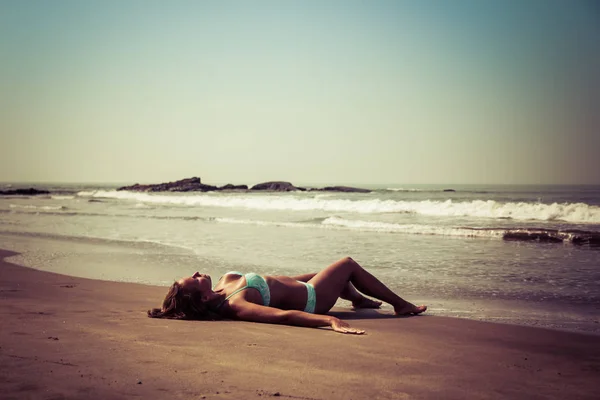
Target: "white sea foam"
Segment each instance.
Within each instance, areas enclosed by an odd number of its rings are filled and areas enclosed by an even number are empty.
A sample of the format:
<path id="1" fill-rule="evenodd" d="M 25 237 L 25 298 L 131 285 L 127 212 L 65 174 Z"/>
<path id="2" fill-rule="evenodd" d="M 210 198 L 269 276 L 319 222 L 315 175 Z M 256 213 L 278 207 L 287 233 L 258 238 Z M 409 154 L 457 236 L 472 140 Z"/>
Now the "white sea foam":
<path id="1" fill-rule="evenodd" d="M 446 236 L 454 237 L 500 239 L 549 242 L 562 241 L 582 241 L 591 240 L 597 242 L 598 238 L 594 232 L 584 232 L 580 233 L 538 229 L 523 229 L 479 228 L 443 226 L 422 224 L 401 224 L 372 221 L 346 219 L 338 217 L 330 217 L 318 222 L 285 222 L 228 218 L 215 218 L 211 220 L 220 223 L 262 226 L 277 227 L 346 230 L 365 232 L 392 233 L 415 235 Z"/>
<path id="2" fill-rule="evenodd" d="M 42 206 L 28 205 L 10 204 L 9 207 L 15 209 L 21 209 L 42 210 L 64 210 L 68 208 L 64 206 Z"/>
<path id="3" fill-rule="evenodd" d="M 219 217 L 214 219 L 215 222 L 234 224 L 266 226 L 290 227 L 295 228 L 302 228 L 319 227 L 318 224 L 303 223 L 295 222 L 282 222 L 274 221 L 252 220 L 245 219 L 227 218 L 223 218 Z"/>
<path id="4" fill-rule="evenodd" d="M 75 196 L 69 195 L 52 195 L 51 198 L 57 200 L 70 200 L 75 198 Z"/>
<path id="5" fill-rule="evenodd" d="M 215 222 L 234 224 L 265 226 L 275 226 L 295 228 L 313 228 L 351 230 L 370 232 L 396 233 L 424 235 L 494 238 L 502 238 L 505 230 L 484 230 L 456 227 L 443 227 L 430 225 L 412 224 L 398 224 L 372 221 L 354 220 L 350 220 L 337 217 L 329 217 L 319 223 L 284 222 L 242 219 L 228 218 L 214 218 Z"/>
<path id="6" fill-rule="evenodd" d="M 504 230 L 484 230 L 456 227 L 446 227 L 434 225 L 412 224 L 399 224 L 373 221 L 351 220 L 335 217 L 331 217 L 324 220 L 322 224 L 326 226 L 342 227 L 364 231 L 369 231 L 393 233 L 418 234 L 423 235 L 457 236 L 464 237 L 478 237 L 503 238 Z"/>
<path id="7" fill-rule="evenodd" d="M 200 194 L 172 195 L 117 191 L 96 191 L 94 192 L 80 192 L 78 196 L 89 196 L 97 198 L 110 198 L 154 204 L 177 205 L 208 207 L 240 208 L 264 210 L 303 211 L 317 210 L 329 212 L 346 212 L 362 214 L 379 213 L 412 213 L 431 216 L 471 217 L 501 219 L 552 221 L 564 221 L 572 223 L 600 223 L 600 207 L 581 203 L 555 203 L 549 204 L 539 203 L 511 202 L 505 203 L 492 200 L 479 200 L 456 202 L 451 200 L 441 201 L 404 201 L 373 199 L 354 200 L 346 199 L 335 199 L 271 194 L 267 195 L 253 194 L 219 196 Z"/>
<path id="8" fill-rule="evenodd" d="M 389 191 L 400 192 L 419 192 L 424 191 L 423 189 L 407 188 L 386 188 L 385 190 Z"/>

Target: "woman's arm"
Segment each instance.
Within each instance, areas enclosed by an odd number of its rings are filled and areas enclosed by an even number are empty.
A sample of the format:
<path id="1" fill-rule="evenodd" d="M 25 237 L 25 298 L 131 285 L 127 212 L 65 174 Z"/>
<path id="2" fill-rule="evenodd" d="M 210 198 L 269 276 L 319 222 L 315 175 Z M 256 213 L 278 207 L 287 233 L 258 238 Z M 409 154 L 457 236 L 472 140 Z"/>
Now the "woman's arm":
<path id="1" fill-rule="evenodd" d="M 267 307 L 244 301 L 238 302 L 230 303 L 230 307 L 235 317 L 241 320 L 255 322 L 290 325 L 306 327 L 320 327 L 329 326 L 336 332 L 352 334 L 363 334 L 364 330 L 352 328 L 345 322 L 333 316 L 313 314 L 296 310 L 283 310 L 271 307 Z"/>

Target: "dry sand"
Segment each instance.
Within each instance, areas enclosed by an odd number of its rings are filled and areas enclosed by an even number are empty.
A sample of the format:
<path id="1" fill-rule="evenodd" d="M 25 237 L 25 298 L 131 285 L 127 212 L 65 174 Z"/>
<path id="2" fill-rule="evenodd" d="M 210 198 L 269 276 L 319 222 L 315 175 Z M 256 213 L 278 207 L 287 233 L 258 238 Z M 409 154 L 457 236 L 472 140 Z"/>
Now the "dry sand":
<path id="1" fill-rule="evenodd" d="M 336 309 L 335 314 L 368 333 L 364 336 L 346 336 L 328 330 L 228 321 L 209 322 L 157 320 L 146 318 L 146 310 L 161 303 L 166 288 L 76 278 L 31 269 L 2 261 L 0 265 L 0 399 L 99 399 L 158 398 L 255 399 L 273 396 L 294 399 L 376 399 L 437 398 L 460 399 L 488 398 L 567 399 L 598 398 L 600 375 L 600 336 L 431 316 L 397 318 L 372 310 L 358 312 Z M 3 251 L 0 256 L 5 257 L 15 253 Z"/>

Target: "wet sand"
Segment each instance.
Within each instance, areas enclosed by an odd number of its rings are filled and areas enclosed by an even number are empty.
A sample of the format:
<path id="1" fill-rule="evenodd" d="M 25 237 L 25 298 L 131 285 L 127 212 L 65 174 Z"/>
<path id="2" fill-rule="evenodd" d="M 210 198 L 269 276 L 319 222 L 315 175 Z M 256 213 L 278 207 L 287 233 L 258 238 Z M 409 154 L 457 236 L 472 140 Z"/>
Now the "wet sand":
<path id="1" fill-rule="evenodd" d="M 597 398 L 600 379 L 600 336 L 432 316 L 397 318 L 380 311 L 335 309 L 335 314 L 368 333 L 363 336 L 343 335 L 327 330 L 230 321 L 175 321 L 148 319 L 145 310 L 160 304 L 166 288 L 71 277 L 37 270 L 0 261 L 0 391 L 2 399 L 127 399 L 131 398 L 238 399 L 273 397 L 296 399 L 474 399 L 516 398 L 531 399 Z M 15 253 L 0 251 L 0 257 L 6 257 Z"/>

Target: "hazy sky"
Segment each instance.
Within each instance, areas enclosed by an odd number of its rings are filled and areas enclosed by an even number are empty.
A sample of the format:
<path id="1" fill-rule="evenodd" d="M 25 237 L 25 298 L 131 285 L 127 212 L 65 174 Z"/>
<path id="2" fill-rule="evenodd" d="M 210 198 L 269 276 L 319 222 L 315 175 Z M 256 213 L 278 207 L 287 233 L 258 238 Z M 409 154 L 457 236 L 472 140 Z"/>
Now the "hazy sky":
<path id="1" fill-rule="evenodd" d="M 600 8 L 595 1 L 214 1 L 0 1 L 0 181 L 105 182 L 155 182 L 199 175 L 207 183 L 255 183 L 268 180 L 288 180 L 296 183 L 600 183 Z"/>

